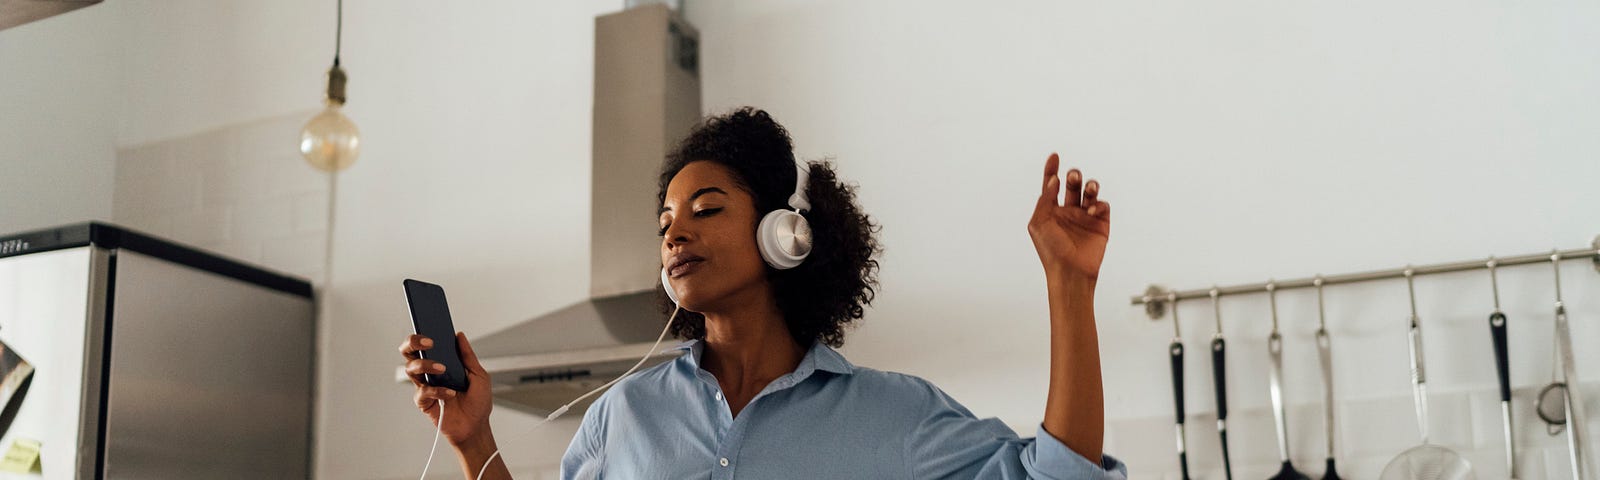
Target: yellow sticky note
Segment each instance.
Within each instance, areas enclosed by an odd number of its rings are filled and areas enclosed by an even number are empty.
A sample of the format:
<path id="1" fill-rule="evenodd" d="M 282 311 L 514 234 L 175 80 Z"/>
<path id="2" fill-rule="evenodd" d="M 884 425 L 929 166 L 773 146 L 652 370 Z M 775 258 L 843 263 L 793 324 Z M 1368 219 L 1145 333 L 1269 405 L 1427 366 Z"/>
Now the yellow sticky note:
<path id="1" fill-rule="evenodd" d="M 40 442 L 26 439 L 16 439 L 6 451 L 4 457 L 0 461 L 0 471 L 19 473 L 29 473 L 40 472 L 41 468 L 39 456 Z"/>

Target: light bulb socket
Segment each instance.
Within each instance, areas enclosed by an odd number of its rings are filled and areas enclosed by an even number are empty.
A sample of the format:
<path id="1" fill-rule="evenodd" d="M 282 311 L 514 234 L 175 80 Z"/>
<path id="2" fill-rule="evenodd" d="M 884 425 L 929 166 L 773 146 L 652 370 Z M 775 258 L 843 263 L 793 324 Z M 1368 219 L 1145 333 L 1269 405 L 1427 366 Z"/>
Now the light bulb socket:
<path id="1" fill-rule="evenodd" d="M 329 102 L 343 105 L 346 100 L 346 89 L 347 77 L 343 69 L 336 63 L 328 72 L 327 98 Z"/>

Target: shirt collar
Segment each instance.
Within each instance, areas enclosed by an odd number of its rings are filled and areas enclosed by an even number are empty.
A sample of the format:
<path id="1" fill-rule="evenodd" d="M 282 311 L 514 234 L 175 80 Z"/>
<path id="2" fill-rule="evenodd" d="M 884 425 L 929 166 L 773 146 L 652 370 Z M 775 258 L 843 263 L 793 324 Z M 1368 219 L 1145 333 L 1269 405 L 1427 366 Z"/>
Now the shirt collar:
<path id="1" fill-rule="evenodd" d="M 844 375 L 853 374 L 854 366 L 841 354 L 832 348 L 820 342 L 815 342 L 807 352 L 794 371 L 795 376 L 803 378 L 818 370 Z M 704 343 L 698 340 L 689 340 L 673 347 L 674 350 L 687 350 L 690 352 L 681 358 L 695 368 L 700 368 L 700 360 L 704 351 Z"/>

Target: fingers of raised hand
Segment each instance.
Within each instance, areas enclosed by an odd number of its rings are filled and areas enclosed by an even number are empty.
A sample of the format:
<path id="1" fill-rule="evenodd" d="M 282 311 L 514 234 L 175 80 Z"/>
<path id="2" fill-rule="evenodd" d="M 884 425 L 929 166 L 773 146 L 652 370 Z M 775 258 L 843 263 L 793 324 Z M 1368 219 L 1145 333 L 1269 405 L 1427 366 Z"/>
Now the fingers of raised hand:
<path id="1" fill-rule="evenodd" d="M 1104 220 L 1109 220 L 1110 206 L 1108 202 L 1102 201 L 1097 201 L 1088 207 L 1086 211 L 1089 215 Z"/>
<path id="2" fill-rule="evenodd" d="M 1057 198 L 1059 195 L 1061 182 L 1058 175 L 1059 161 L 1059 157 L 1055 154 L 1051 154 L 1046 163 L 1043 176 L 1041 193 L 1038 201 L 1041 207 L 1046 206 L 1059 206 Z"/>
<path id="3" fill-rule="evenodd" d="M 1059 155 L 1056 153 L 1052 153 L 1047 159 L 1045 166 L 1044 175 L 1047 178 L 1057 176 L 1059 167 Z"/>
<path id="4" fill-rule="evenodd" d="M 1077 222 L 1090 217 L 1104 221 L 1109 219 L 1109 203 L 1100 200 L 1101 186 L 1100 181 L 1093 179 L 1086 179 L 1082 171 L 1076 168 L 1069 169 L 1064 176 L 1058 175 L 1060 158 L 1057 154 L 1051 154 L 1046 163 L 1041 194 L 1035 216 L 1035 220 L 1052 217 L 1062 221 Z M 1064 201 L 1058 200 L 1058 196 L 1065 196 Z M 1065 194 L 1060 190 L 1065 183 Z M 1054 209 L 1044 207 L 1063 207 Z"/>
<path id="5" fill-rule="evenodd" d="M 1060 178 L 1052 175 L 1046 179 L 1041 193 L 1040 202 L 1047 206 L 1060 206 L 1059 199 L 1061 183 Z"/>
<path id="6" fill-rule="evenodd" d="M 1080 171 L 1074 169 L 1068 172 L 1068 191 L 1065 205 L 1059 211 L 1065 213 L 1067 219 L 1079 218 L 1084 215 L 1104 221 L 1109 220 L 1110 204 L 1098 198 L 1102 188 L 1100 182 L 1094 179 L 1088 179 L 1087 182 L 1081 183 L 1083 179 Z M 1075 190 L 1080 193 L 1073 194 L 1076 185 L 1082 185 Z"/>
<path id="7" fill-rule="evenodd" d="M 1083 190 L 1083 176 L 1080 170 L 1076 168 L 1072 168 L 1067 172 L 1065 180 L 1066 190 L 1065 201 L 1062 203 L 1067 206 L 1081 206 Z"/>

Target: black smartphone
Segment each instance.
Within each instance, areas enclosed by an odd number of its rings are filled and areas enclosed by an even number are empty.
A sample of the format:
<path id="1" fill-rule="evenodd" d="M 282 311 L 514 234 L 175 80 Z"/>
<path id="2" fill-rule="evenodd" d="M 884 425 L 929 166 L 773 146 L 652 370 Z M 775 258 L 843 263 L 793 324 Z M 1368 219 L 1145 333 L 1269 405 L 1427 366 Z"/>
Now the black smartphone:
<path id="1" fill-rule="evenodd" d="M 415 333 L 425 336 L 433 341 L 433 348 L 418 352 L 422 358 L 442 363 L 447 369 L 441 374 L 424 374 L 425 382 L 430 385 L 446 387 L 459 391 L 466 391 L 469 384 L 468 377 L 459 353 L 455 331 L 443 288 L 438 285 L 411 279 L 404 279 L 403 284 Z"/>

